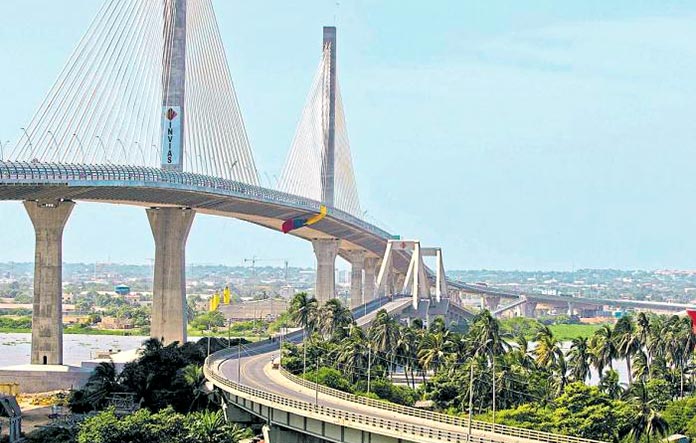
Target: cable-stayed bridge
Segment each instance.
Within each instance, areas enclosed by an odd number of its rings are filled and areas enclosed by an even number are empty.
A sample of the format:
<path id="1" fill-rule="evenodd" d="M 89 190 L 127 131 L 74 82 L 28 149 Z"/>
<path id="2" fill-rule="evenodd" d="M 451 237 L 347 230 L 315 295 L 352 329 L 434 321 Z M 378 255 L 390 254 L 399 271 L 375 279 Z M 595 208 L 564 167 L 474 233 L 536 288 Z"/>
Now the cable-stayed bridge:
<path id="1" fill-rule="evenodd" d="M 23 201 L 36 232 L 34 302 L 34 323 L 31 360 L 33 364 L 62 364 L 61 287 L 62 232 L 77 201 L 89 201 L 144 206 L 155 242 L 152 336 L 168 342 L 186 340 L 185 313 L 185 249 L 188 233 L 197 213 L 232 217 L 279 231 L 289 219 L 295 228 L 290 234 L 312 242 L 317 261 L 316 296 L 321 301 L 335 297 L 334 269 L 337 255 L 352 264 L 351 306 L 357 306 L 383 295 L 402 293 L 411 295 L 413 315 L 448 314 L 458 317 L 470 315 L 466 310 L 449 309 L 448 287 L 444 272 L 441 248 L 422 248 L 419 241 L 402 240 L 363 219 L 338 77 L 336 27 L 324 27 L 318 65 L 276 190 L 261 186 L 211 0 L 167 0 L 148 2 L 137 0 L 106 0 L 51 88 L 0 163 L 0 199 Z M 424 255 L 436 257 L 435 272 L 425 267 Z"/>
<path id="2" fill-rule="evenodd" d="M 106 0 L 59 76 L 14 145 L 0 161 L 0 200 L 23 201 L 36 233 L 33 319 L 31 363 L 41 365 L 59 365 L 63 363 L 61 304 L 62 282 L 62 233 L 76 202 L 87 201 L 144 206 L 155 241 L 154 281 L 151 335 L 167 342 L 186 341 L 185 306 L 185 248 L 189 231 L 197 213 L 232 217 L 280 232 L 287 219 L 300 223 L 290 234 L 312 242 L 317 262 L 315 294 L 321 302 L 335 296 L 335 258 L 340 255 L 351 264 L 351 306 L 364 325 L 370 322 L 370 312 L 397 293 L 408 298 L 395 298 L 386 305 L 391 312 L 424 317 L 443 315 L 458 318 L 470 315 L 450 294 L 467 286 L 445 279 L 442 249 L 423 246 L 418 240 L 404 240 L 363 219 L 339 83 L 335 27 L 324 27 L 318 66 L 276 190 L 262 187 L 240 109 L 211 0 Z M 424 422 L 384 421 L 384 414 L 367 409 L 356 415 L 354 405 L 347 409 L 329 393 L 330 408 L 309 410 L 306 402 L 284 398 L 284 394 L 261 389 L 232 385 L 223 363 L 231 357 L 219 354 L 205 366 L 209 378 L 232 395 L 227 400 L 250 414 L 267 417 L 270 424 L 290 432 L 282 438 L 304 436 L 302 441 L 349 441 L 358 429 L 363 441 L 428 441 L 582 441 L 565 437 L 498 428 L 477 430 L 475 439 L 460 422 L 431 417 Z M 273 348 L 263 343 L 255 352 L 263 360 Z M 307 220 L 325 210 L 326 216 L 310 225 Z M 435 257 L 434 271 L 426 267 L 427 257 Z M 255 373 L 256 383 L 264 386 L 263 374 Z M 398 411 L 405 416 L 413 411 Z"/>

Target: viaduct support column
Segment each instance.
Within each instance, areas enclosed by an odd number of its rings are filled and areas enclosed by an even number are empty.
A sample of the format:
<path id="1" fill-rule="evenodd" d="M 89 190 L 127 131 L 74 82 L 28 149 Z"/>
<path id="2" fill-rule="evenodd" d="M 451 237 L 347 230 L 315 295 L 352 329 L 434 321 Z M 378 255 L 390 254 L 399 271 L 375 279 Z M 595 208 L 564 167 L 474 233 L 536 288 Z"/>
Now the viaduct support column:
<path id="1" fill-rule="evenodd" d="M 493 311 L 499 306 L 500 301 L 500 297 L 498 296 L 492 296 L 484 295 L 484 301 L 486 309 L 487 309 L 492 312 Z"/>
<path id="2" fill-rule="evenodd" d="M 151 320 L 151 337 L 162 340 L 166 345 L 176 341 L 183 345 L 186 341 L 185 300 L 185 248 L 188 235 L 195 216 L 195 211 L 188 209 L 169 207 L 151 208 L 146 210 L 155 243 L 155 252 L 152 313 Z"/>
<path id="3" fill-rule="evenodd" d="M 317 262 L 316 280 L 315 289 L 315 297 L 319 303 L 323 303 L 330 299 L 335 298 L 335 261 L 339 247 L 339 239 L 313 239 L 312 243 Z"/>
<path id="4" fill-rule="evenodd" d="M 377 258 L 373 257 L 369 257 L 364 259 L 364 283 L 363 290 L 364 302 L 366 303 L 375 299 L 376 295 L 376 278 L 377 262 Z"/>
<path id="5" fill-rule="evenodd" d="M 522 305 L 523 309 L 523 313 L 524 317 L 531 318 L 535 318 L 536 316 L 535 314 L 537 303 L 538 302 L 528 301 Z"/>
<path id="6" fill-rule="evenodd" d="M 72 201 L 25 201 L 24 206 L 34 226 L 35 234 L 34 296 L 33 301 L 31 364 L 44 364 L 59 365 L 63 364 L 62 309 L 62 236 L 64 227 L 74 206 Z"/>
<path id="7" fill-rule="evenodd" d="M 349 255 L 351 267 L 351 279 L 350 302 L 350 308 L 354 308 L 361 305 L 369 300 L 367 298 L 363 298 L 363 270 L 365 259 L 365 251 L 350 251 Z"/>

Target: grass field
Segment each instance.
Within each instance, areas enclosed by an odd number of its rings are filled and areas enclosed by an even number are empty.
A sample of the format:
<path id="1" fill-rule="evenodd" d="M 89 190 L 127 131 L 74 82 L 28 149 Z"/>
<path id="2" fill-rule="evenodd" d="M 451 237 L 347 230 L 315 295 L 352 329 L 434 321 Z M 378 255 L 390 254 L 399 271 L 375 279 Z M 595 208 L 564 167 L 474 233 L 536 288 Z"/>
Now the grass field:
<path id="1" fill-rule="evenodd" d="M 599 324 L 582 324 L 572 325 L 560 324 L 558 325 L 550 325 L 549 328 L 557 339 L 562 340 L 570 340 L 577 337 L 591 337 L 595 331 L 603 326 Z"/>

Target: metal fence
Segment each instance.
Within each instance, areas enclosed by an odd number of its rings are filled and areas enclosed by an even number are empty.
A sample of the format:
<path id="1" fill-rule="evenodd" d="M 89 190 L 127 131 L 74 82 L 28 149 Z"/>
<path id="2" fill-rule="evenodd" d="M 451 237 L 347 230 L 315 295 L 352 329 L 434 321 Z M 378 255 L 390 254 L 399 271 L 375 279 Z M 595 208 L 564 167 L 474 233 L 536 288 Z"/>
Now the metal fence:
<path id="1" fill-rule="evenodd" d="M 375 408 L 409 416 L 426 419 L 434 422 L 457 426 L 468 429 L 469 419 L 396 404 L 387 401 L 358 396 L 318 384 L 319 392 L 325 395 L 332 396 L 344 400 Z M 471 426 L 472 430 L 487 432 L 539 441 L 557 443 L 605 443 L 600 441 L 515 427 L 490 423 L 476 420 L 472 420 Z M 317 388 L 316 383 L 304 379 L 292 374 L 282 367 L 279 372 L 292 382 L 313 390 Z"/>
<path id="2" fill-rule="evenodd" d="M 292 399 L 236 383 L 226 379 L 216 372 L 212 360 L 205 363 L 204 372 L 206 377 L 228 392 L 258 403 L 263 403 L 273 408 L 288 410 L 304 417 L 309 413 L 318 415 L 328 421 L 350 427 L 365 430 L 377 434 L 394 436 L 398 438 L 419 440 L 424 438 L 429 440 L 458 443 L 470 442 L 475 443 L 501 443 L 505 441 L 479 436 L 468 436 L 466 432 L 460 432 L 438 429 L 433 427 L 404 423 L 397 419 L 392 420 L 356 413 L 341 410 Z"/>
<path id="3" fill-rule="evenodd" d="M 306 198 L 270 189 L 225 179 L 198 174 L 165 170 L 157 168 L 121 165 L 91 165 L 0 161 L 0 184 L 27 183 L 66 183 L 72 181 L 130 181 L 135 187 L 139 184 L 161 184 L 192 188 L 220 194 L 290 206 L 302 210 L 319 211 L 320 202 Z M 351 214 L 336 208 L 328 208 L 328 215 L 379 236 L 384 239 L 392 238 L 388 232 Z"/>

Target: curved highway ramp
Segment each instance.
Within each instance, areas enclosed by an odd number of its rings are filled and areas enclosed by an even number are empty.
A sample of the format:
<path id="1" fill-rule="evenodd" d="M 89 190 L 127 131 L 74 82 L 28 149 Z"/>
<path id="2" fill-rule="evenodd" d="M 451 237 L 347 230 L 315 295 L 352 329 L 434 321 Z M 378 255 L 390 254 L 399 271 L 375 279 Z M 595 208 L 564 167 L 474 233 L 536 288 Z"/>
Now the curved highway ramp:
<path id="1" fill-rule="evenodd" d="M 472 421 L 470 435 L 468 420 L 451 416 L 352 395 L 310 382 L 295 376 L 282 369 L 274 369 L 271 362 L 278 355 L 280 343 L 266 340 L 255 344 L 242 351 L 235 347 L 213 354 L 205 361 L 204 372 L 208 380 L 226 393 L 225 409 L 229 418 L 238 421 L 251 421 L 252 416 L 265 421 L 270 428 L 270 443 L 330 442 L 343 443 L 420 443 L 443 442 L 506 443 L 518 442 L 525 443 L 539 442 L 560 443 L 601 443 L 597 441 L 476 421 Z M 359 325 L 364 327 L 370 324 L 380 307 L 396 315 L 410 306 L 410 298 L 388 301 L 378 300 L 353 311 Z M 286 335 L 285 340 L 297 343 L 302 340 L 302 331 Z"/>

